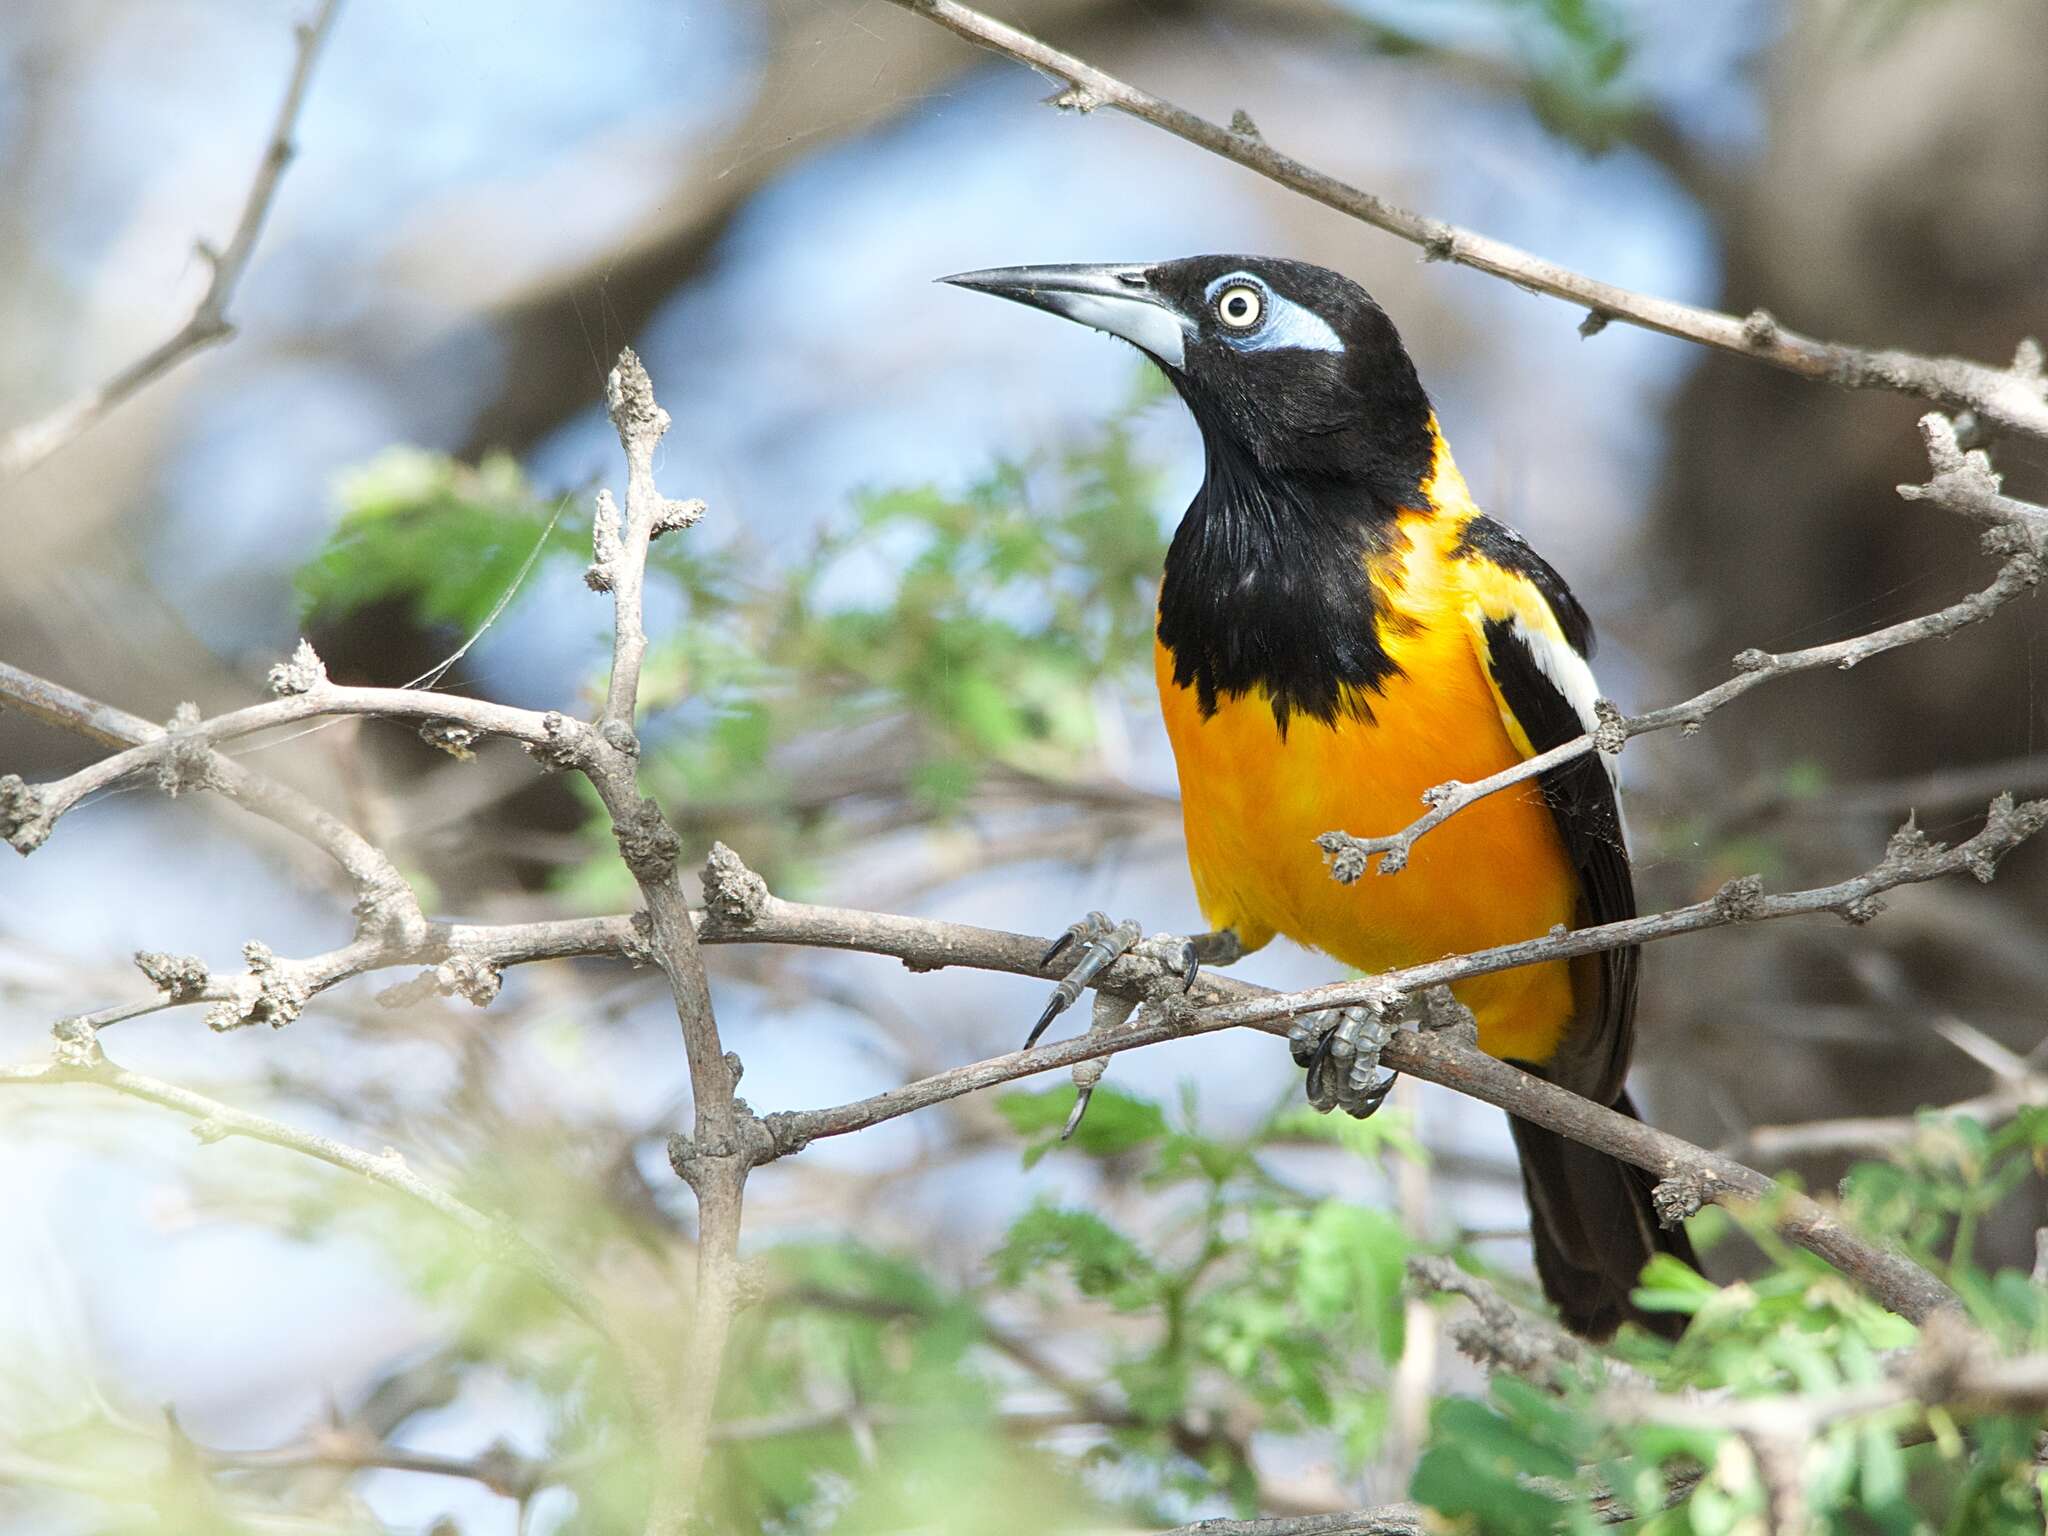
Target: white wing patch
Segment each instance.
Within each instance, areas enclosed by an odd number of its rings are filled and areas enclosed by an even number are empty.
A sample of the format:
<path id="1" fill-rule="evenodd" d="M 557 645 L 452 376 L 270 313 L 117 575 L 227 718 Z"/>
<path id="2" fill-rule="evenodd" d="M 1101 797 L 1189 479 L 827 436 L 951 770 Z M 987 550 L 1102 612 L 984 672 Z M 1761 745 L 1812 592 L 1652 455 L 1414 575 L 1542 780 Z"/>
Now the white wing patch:
<path id="1" fill-rule="evenodd" d="M 1565 698 L 1587 732 L 1596 730 L 1599 720 L 1595 706 L 1600 695 L 1592 670 L 1584 658 L 1559 636 L 1531 626 L 1519 612 L 1511 620 L 1514 637 L 1524 645 L 1540 669 Z M 1618 807 L 1620 785 L 1616 760 L 1607 753 L 1595 752 L 1616 789 Z M 1510 725 L 1514 724 L 1503 700 L 1501 712 Z"/>

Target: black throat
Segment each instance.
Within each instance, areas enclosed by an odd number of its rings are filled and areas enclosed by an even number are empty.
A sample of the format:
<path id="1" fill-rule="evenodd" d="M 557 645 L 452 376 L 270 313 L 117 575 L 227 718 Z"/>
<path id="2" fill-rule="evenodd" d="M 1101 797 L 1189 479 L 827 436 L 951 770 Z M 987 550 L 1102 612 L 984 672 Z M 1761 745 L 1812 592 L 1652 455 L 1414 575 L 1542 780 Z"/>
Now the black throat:
<path id="1" fill-rule="evenodd" d="M 1206 479 L 1181 521 L 1167 555 L 1157 635 L 1172 656 L 1175 685 L 1194 690 L 1204 718 L 1214 714 L 1221 700 L 1265 689 L 1281 736 L 1296 712 L 1332 725 L 1342 713 L 1371 720 L 1370 696 L 1401 671 L 1384 648 L 1385 635 L 1410 630 L 1413 622 L 1388 611 L 1369 574 L 1375 557 L 1391 554 L 1401 536 L 1395 523 L 1403 508 L 1427 506 L 1412 470 L 1402 492 L 1368 478 L 1279 475 L 1257 463 L 1227 435 L 1202 422 L 1207 455 Z"/>

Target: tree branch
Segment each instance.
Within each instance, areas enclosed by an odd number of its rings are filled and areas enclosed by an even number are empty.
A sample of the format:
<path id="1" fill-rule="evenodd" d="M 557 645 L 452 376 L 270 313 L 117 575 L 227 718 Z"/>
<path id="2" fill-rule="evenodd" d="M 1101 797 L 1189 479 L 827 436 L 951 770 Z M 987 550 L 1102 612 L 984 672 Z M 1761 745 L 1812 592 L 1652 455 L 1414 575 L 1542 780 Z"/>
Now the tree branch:
<path id="1" fill-rule="evenodd" d="M 1933 844 L 1911 828 L 1900 831 L 1879 867 L 1831 887 L 1767 896 L 1754 879 L 1735 882 L 1710 901 L 1651 917 L 1570 932 L 1289 995 L 1206 973 L 1189 1002 L 1177 999 L 1177 980 L 1143 957 L 1126 956 L 1101 973 L 1097 988 L 1153 1003 L 1113 1035 L 1095 1032 L 953 1068 L 846 1105 L 768 1115 L 764 1122 L 785 1156 L 818 1137 L 847 1134 L 962 1095 L 1115 1052 L 1240 1025 L 1283 1035 L 1290 1016 L 1357 1004 L 1389 1007 L 1430 987 L 1516 965 L 1583 954 L 1725 924 L 1828 911 L 1862 922 L 1877 914 L 1879 892 L 1964 871 L 1988 879 L 2001 855 L 2048 823 L 2048 800 L 2019 807 L 2001 799 L 1978 834 L 1953 848 Z M 1785 1236 L 1842 1269 L 1884 1305 L 1916 1321 L 1955 1303 L 1947 1287 L 1910 1260 L 1862 1241 L 1814 1201 L 1786 1190 L 1753 1169 L 1603 1108 L 1479 1051 L 1446 1031 L 1396 1033 L 1381 1055 L 1388 1066 L 1491 1103 L 1659 1175 L 1661 1203 L 1676 1220 L 1706 1202 L 1763 1203 Z M 787 903 L 760 892 L 744 911 L 705 918 L 704 940 L 797 943 L 889 953 L 920 970 L 959 964 L 1048 977 L 1041 940 L 960 925 Z"/>
<path id="2" fill-rule="evenodd" d="M 601 492 L 594 522 L 594 562 L 586 576 L 591 586 L 614 597 L 615 634 L 612 673 L 592 750 L 578 764 L 604 804 L 623 858 L 647 907 L 649 949 L 667 980 L 682 1032 L 692 1088 L 694 1121 L 690 1135 L 670 1138 L 670 1162 L 698 1200 L 698 1237 L 694 1315 L 680 1382 L 658 1405 L 661 1443 L 650 1531 L 678 1536 L 692 1524 L 730 1325 L 738 1303 L 740 1233 L 745 1180 L 751 1169 L 772 1154 L 772 1144 L 746 1105 L 735 1096 L 741 1063 L 722 1046 L 688 901 L 678 870 L 679 842 L 655 801 L 640 794 L 637 776 L 640 746 L 633 726 L 641 664 L 647 646 L 641 607 L 646 559 L 653 538 L 691 526 L 703 515 L 703 503 L 670 501 L 656 488 L 652 457 L 670 422 L 638 357 L 627 348 L 609 377 L 606 397 L 630 472 L 623 511 Z"/>
<path id="3" fill-rule="evenodd" d="M 1401 1504 L 1337 1513 L 1242 1520 L 1208 1519 L 1162 1531 L 1158 1536 L 1425 1536 L 1424 1510 L 1413 1504 Z"/>
<path id="4" fill-rule="evenodd" d="M 1879 389 L 1913 395 L 1950 409 L 1965 409 L 1997 429 L 2048 439 L 2048 386 L 2038 345 L 2023 342 L 2011 367 L 2001 369 L 1962 359 L 1925 357 L 1897 350 L 1871 350 L 1815 340 L 1790 330 L 1762 309 L 1741 317 L 1634 292 L 1572 271 L 1512 245 L 1406 209 L 1274 150 L 1263 136 L 1224 127 L 1142 90 L 956 0 L 891 0 L 894 4 L 934 21 L 967 41 L 1035 69 L 1064 86 L 1049 104 L 1085 113 L 1108 106 L 1422 248 L 1426 259 L 1457 263 L 1585 308 L 1595 328 L 1615 320 L 1762 361 L 1801 376 L 1850 388 Z"/>
<path id="5" fill-rule="evenodd" d="M 123 404 L 127 399 L 195 354 L 232 337 L 234 330 L 227 311 L 252 257 L 284 173 L 295 153 L 293 136 L 318 55 L 338 12 L 341 0 L 321 0 L 311 20 L 295 26 L 296 56 L 287 85 L 236 225 L 225 247 L 217 249 L 202 241 L 199 249 L 211 264 L 211 279 L 191 315 L 173 335 L 106 381 L 40 419 L 18 426 L 0 437 L 0 479 L 12 478 L 46 459 Z"/>
<path id="6" fill-rule="evenodd" d="M 185 772 L 169 780 L 164 787 L 174 793 L 193 779 L 328 853 L 355 887 L 358 931 L 412 932 L 425 920 L 409 884 L 388 857 L 340 820 L 303 795 L 187 738 L 173 744 L 165 728 L 0 662 L 0 703 L 44 722 L 103 743 L 132 749 L 116 757 L 133 759 L 132 772 L 177 748 L 186 754 Z M 0 835 L 20 852 L 29 852 L 47 837 L 61 809 L 52 810 L 52 792 L 61 786 L 28 786 L 16 775 L 0 775 Z"/>
<path id="7" fill-rule="evenodd" d="M 1339 882 L 1354 882 L 1378 859 L 1378 874 L 1399 873 L 1419 838 L 1473 804 L 1595 750 L 1617 755 L 1632 738 L 1677 727 L 1691 733 L 1718 709 L 1768 681 L 1826 666 L 1847 670 L 1875 656 L 1929 639 L 1943 639 L 1988 617 L 2039 584 L 2048 547 L 2048 510 L 2002 496 L 1999 479 L 1982 451 L 1962 452 L 1952 421 L 1930 412 L 1920 424 L 1935 473 L 1925 485 L 1897 487 L 1901 497 L 1925 501 L 1991 523 L 1983 541 L 1987 552 L 2005 557 L 1991 584 L 1937 611 L 1850 638 L 1779 655 L 1750 649 L 1734 657 L 1735 675 L 1687 700 L 1633 717 L 1623 717 L 1603 700 L 1599 727 L 1477 781 L 1441 783 L 1423 795 L 1429 810 L 1398 832 L 1366 838 L 1334 830 L 1317 838 Z"/>
<path id="8" fill-rule="evenodd" d="M 1857 1155 L 1884 1158 L 1938 1130 L 1927 1123 L 1931 1115 L 1939 1123 L 1967 1117 L 1989 1127 L 2007 1121 L 2024 1109 L 2048 1104 L 2048 1081 L 2027 1058 L 2015 1056 L 1998 1046 L 1999 1059 L 1986 1061 L 2000 1080 L 1998 1086 L 1984 1094 L 1911 1115 L 1839 1118 L 1754 1128 L 1721 1149 L 1729 1155 L 1776 1166 L 1798 1157 Z M 1983 1047 L 1993 1044 L 1958 1020 L 1938 1020 L 1934 1027 L 1952 1042 L 1983 1060 Z M 1972 1050 L 1972 1037 L 1982 1045 Z"/>
<path id="9" fill-rule="evenodd" d="M 218 991 L 244 1015 L 270 1019 L 332 981 L 389 963 L 436 963 L 435 984 L 487 1002 L 498 966 L 559 954 L 618 953 L 661 960 L 678 997 L 693 1065 L 715 1061 L 707 1104 L 723 1109 L 724 1141 L 700 1106 L 698 1134 L 671 1146 L 679 1172 L 720 1188 L 722 1225 L 701 1230 L 735 1236 L 744 1169 L 822 1136 L 847 1133 L 987 1087 L 1159 1041 L 1242 1025 L 1282 1034 L 1290 1016 L 1347 1005 L 1396 1006 L 1402 998 L 1472 976 L 1738 923 L 1829 911 L 1859 923 L 1877 915 L 1885 890 L 1965 872 L 1988 881 L 2002 855 L 2048 824 L 2048 800 L 2019 805 L 2001 796 L 1978 833 L 1953 848 L 1933 843 L 1909 825 L 1895 836 L 1879 866 L 1831 886 L 1768 895 L 1754 877 L 1731 882 L 1712 899 L 1654 915 L 1562 933 L 1306 991 L 1277 993 L 1209 973 L 1189 1001 L 1175 996 L 1177 981 L 1144 956 L 1124 956 L 1098 978 L 1099 990 L 1154 1003 L 1125 1027 L 954 1068 L 852 1104 L 755 1118 L 731 1093 L 737 1062 L 719 1051 L 708 1011 L 694 1019 L 683 1002 L 703 982 L 696 941 L 796 944 L 891 954 L 920 970 L 959 964 L 1049 978 L 1043 939 L 924 919 L 788 903 L 778 899 L 727 849 L 715 847 L 704 876 L 707 909 L 689 913 L 675 869 L 674 836 L 661 821 L 624 820 L 620 843 L 648 895 L 653 945 L 629 918 L 477 929 L 424 924 L 421 949 L 371 939 L 296 965 L 270 957 Z M 1907 1260 L 1861 1243 L 1810 1200 L 1781 1194 L 1763 1175 L 1592 1104 L 1437 1033 L 1398 1033 L 1383 1055 L 1390 1066 L 1495 1104 L 1659 1174 L 1680 1212 L 1708 1199 L 1776 1200 L 1780 1230 L 1850 1273 L 1889 1307 L 1916 1318 L 1951 1302 L 1947 1289 Z M 421 718 L 434 706 L 474 707 L 474 718 L 550 743 L 544 752 L 606 775 L 607 805 L 649 805 L 631 798 L 631 759 L 589 726 L 529 713 L 401 690 L 328 690 L 306 695 L 358 713 L 381 705 Z M 658 905 L 682 925 L 695 980 L 662 941 Z M 716 1276 L 711 1302 L 728 1307 L 738 1282 Z M 203 979 L 172 1001 L 205 1001 L 211 983 Z M 224 729 L 218 721 L 187 727 L 201 741 Z M 267 705 L 220 718 L 247 726 Z M 0 674 L 0 698 L 21 683 Z M 98 718 L 87 700 L 75 718 Z"/>

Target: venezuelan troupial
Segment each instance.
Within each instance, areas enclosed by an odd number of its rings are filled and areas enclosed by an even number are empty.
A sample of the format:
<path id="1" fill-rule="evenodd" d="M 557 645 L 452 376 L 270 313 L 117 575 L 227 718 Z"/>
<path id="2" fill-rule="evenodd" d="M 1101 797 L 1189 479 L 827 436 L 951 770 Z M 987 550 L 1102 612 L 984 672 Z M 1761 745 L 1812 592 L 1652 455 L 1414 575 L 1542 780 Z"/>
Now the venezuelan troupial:
<path id="1" fill-rule="evenodd" d="M 1416 843 L 1401 873 L 1344 884 L 1332 879 L 1314 840 L 1332 828 L 1384 833 L 1414 820 L 1424 791 L 1447 780 L 1475 781 L 1593 728 L 1592 625 L 1563 580 L 1521 537 L 1474 506 L 1396 327 L 1363 288 L 1341 275 L 1296 261 L 1212 255 L 1151 265 L 1060 265 L 981 271 L 945 279 L 1083 323 L 1131 342 L 1163 370 L 1201 429 L 1207 472 L 1169 547 L 1159 598 L 1155 654 L 1159 694 L 1178 769 L 1190 870 L 1210 933 L 1175 943 L 1176 964 L 1225 963 L 1281 934 L 1369 973 L 1633 916 L 1637 910 L 1615 783 L 1603 757 L 1587 754 L 1468 807 Z M 1600 1338 L 1629 1318 L 1668 1334 L 1683 1320 L 1637 1311 L 1628 1298 L 1646 1260 L 1660 1251 L 1694 1262 L 1688 1239 L 1658 1223 L 1647 1174 L 1532 1124 L 1511 1120 L 1531 1211 L 1537 1273 L 1570 1328 Z M 1482 1048 L 1627 1115 L 1638 952 L 1617 950 L 1469 978 L 1452 989 L 1476 1017 Z M 1391 1084 L 1377 1066 L 1388 1024 L 1366 1009 L 1300 1020 L 1290 1040 L 1316 1107 L 1372 1114 Z M 1055 947 L 1078 952 L 1032 1038 L 1141 932 L 1092 914 Z"/>

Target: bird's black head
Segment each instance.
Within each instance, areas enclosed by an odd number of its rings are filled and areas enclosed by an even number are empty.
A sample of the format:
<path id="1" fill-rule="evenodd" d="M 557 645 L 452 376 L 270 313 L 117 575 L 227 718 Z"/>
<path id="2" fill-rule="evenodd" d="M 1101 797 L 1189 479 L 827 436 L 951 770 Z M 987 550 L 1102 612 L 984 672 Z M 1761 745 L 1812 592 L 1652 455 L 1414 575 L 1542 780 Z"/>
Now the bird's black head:
<path id="1" fill-rule="evenodd" d="M 1213 473 L 1254 473 L 1264 479 L 1361 487 L 1384 507 L 1417 506 L 1435 454 L 1430 405 L 1393 323 L 1362 287 L 1342 275 L 1295 260 L 1217 254 L 1146 265 L 1058 265 L 987 270 L 956 275 L 944 281 L 1037 307 L 1121 337 L 1158 363 L 1187 403 L 1203 432 Z"/>

